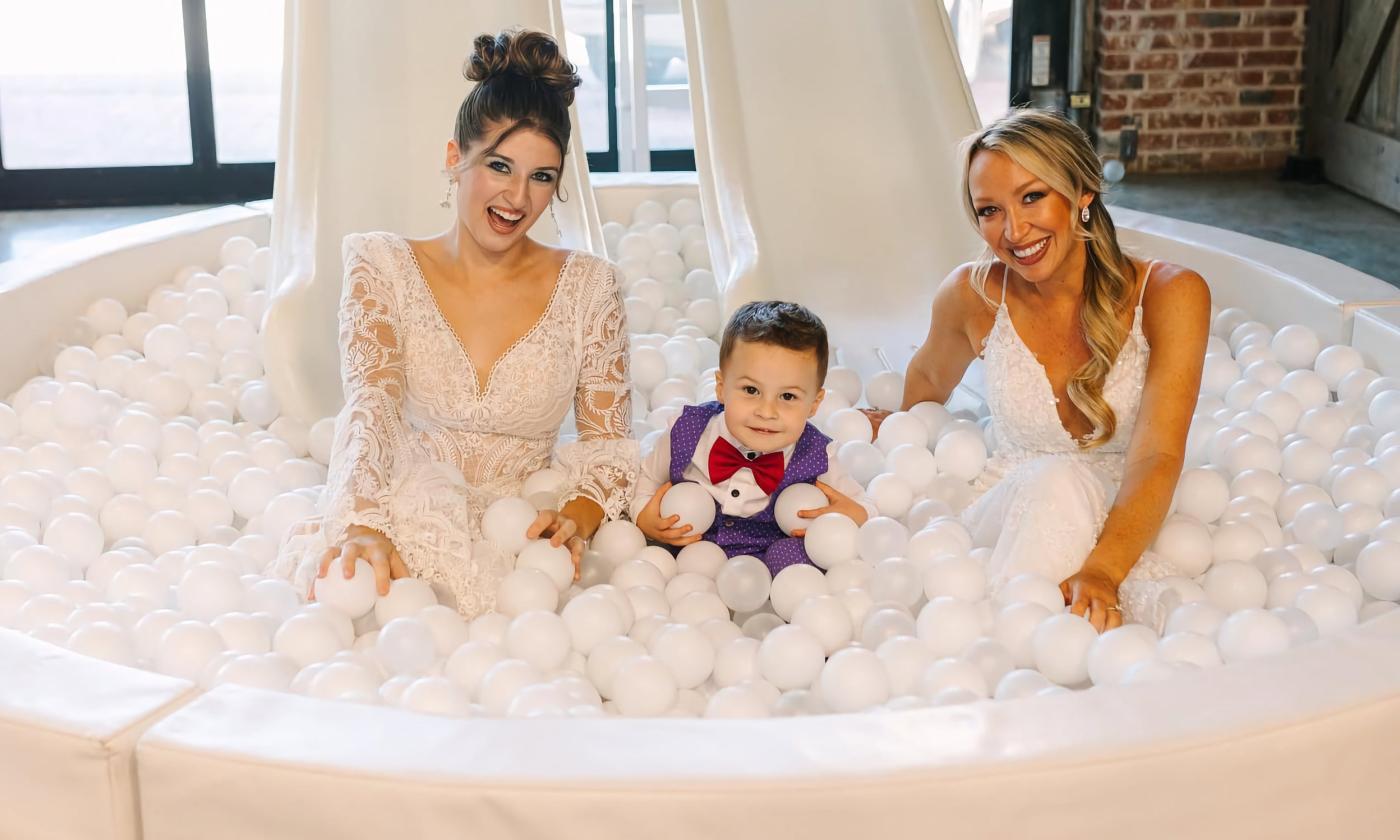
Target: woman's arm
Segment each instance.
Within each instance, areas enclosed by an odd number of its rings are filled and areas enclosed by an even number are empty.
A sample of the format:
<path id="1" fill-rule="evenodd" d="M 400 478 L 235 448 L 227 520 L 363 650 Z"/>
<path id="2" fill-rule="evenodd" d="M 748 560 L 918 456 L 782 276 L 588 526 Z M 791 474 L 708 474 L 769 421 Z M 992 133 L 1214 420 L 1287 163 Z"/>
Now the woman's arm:
<path id="1" fill-rule="evenodd" d="M 402 406 L 406 385 L 403 351 L 398 332 L 397 308 L 392 288 L 368 256 L 369 240 L 359 234 L 346 236 L 342 248 L 345 276 L 339 314 L 339 345 L 346 403 L 338 417 L 327 482 L 329 500 L 322 527 L 328 548 L 319 568 L 322 574 L 337 557 L 352 568 L 356 556 L 371 561 L 384 593 L 390 578 L 407 574 L 395 549 L 386 499 L 396 454 L 405 443 Z"/>
<path id="2" fill-rule="evenodd" d="M 631 397 L 628 371 L 629 349 L 620 284 L 610 265 L 600 269 L 599 283 L 588 292 L 589 300 L 581 308 L 581 368 L 573 406 L 579 435 L 578 441 L 560 450 L 559 459 L 568 472 L 572 488 L 562 499 L 561 512 L 577 524 L 577 534 L 588 539 L 604 520 L 622 518 L 627 513 L 638 472 L 638 445 L 631 438 Z"/>
<path id="3" fill-rule="evenodd" d="M 1089 578 L 1088 586 L 1111 584 L 1116 605 L 1116 590 L 1155 537 L 1164 520 L 1184 464 L 1185 443 L 1196 404 L 1210 322 L 1210 291 L 1205 281 L 1193 271 L 1163 267 L 1148 281 L 1142 328 L 1152 349 L 1140 408 L 1127 453 L 1123 480 L 1098 541 L 1080 573 L 1066 581 L 1065 591 L 1077 613 L 1086 614 L 1100 629 L 1116 624 L 1118 614 L 1098 616 L 1091 605 L 1073 592 L 1077 578 Z"/>
<path id="4" fill-rule="evenodd" d="M 982 304 L 981 297 L 970 287 L 971 265 L 965 264 L 958 267 L 944 279 L 935 295 L 931 314 L 929 334 L 911 359 L 906 372 L 902 407 L 906 410 L 919 403 L 930 401 L 944 404 L 977 354 L 969 337 L 967 318 L 974 306 Z"/>

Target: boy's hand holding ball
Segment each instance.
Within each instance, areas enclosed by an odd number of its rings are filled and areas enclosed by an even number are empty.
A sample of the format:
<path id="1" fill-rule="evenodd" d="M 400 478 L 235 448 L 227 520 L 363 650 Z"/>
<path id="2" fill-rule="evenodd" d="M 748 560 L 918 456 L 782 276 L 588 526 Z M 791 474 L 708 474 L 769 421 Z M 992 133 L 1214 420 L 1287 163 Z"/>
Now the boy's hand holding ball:
<path id="1" fill-rule="evenodd" d="M 703 502 L 708 505 L 709 517 L 707 521 L 703 519 L 704 510 L 696 502 L 691 491 L 686 490 L 676 494 L 667 493 L 674 487 L 670 481 L 660 487 L 641 512 L 635 523 L 648 539 L 673 546 L 683 546 L 700 541 L 714 518 L 714 502 L 707 492 L 697 484 L 686 482 L 678 486 L 695 488 L 703 497 Z M 701 508 L 683 511 L 697 523 L 694 527 L 691 522 L 683 521 L 682 514 L 677 508 Z M 669 495 L 676 495 L 674 499 L 666 500 Z M 704 528 L 697 527 L 703 521 Z"/>

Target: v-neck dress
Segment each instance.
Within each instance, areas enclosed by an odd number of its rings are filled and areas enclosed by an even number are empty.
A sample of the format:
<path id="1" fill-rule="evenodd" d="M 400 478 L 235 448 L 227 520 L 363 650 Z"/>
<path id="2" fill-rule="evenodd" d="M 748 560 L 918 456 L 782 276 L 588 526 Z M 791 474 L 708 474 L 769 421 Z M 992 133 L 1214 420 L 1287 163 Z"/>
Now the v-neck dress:
<path id="1" fill-rule="evenodd" d="M 320 520 L 285 542 L 272 569 L 300 586 L 308 585 L 324 548 L 339 543 L 349 525 L 369 526 L 387 534 L 414 576 L 427 580 L 466 617 L 491 609 L 499 580 L 511 570 L 511 558 L 480 538 L 479 518 L 491 501 L 519 493 L 526 478 L 551 465 L 565 476 L 558 504 L 582 495 L 599 503 L 608 519 L 625 517 L 638 468 L 637 444 L 630 436 L 631 403 L 625 315 L 617 272 L 608 261 L 576 250 L 565 259 L 548 303 L 536 323 L 506 350 L 488 371 L 478 371 L 438 304 L 408 243 L 396 234 L 375 232 L 344 238 L 345 285 L 341 303 L 339 338 L 346 403 L 339 415 Z M 560 445 L 561 428 L 570 414 L 577 434 Z"/>
<path id="2" fill-rule="evenodd" d="M 1104 384 L 1103 396 L 1115 413 L 1116 431 L 1104 445 L 1084 451 L 1063 424 L 1045 368 L 1019 336 L 1005 301 L 1005 282 L 993 326 L 985 340 L 982 354 L 996 452 L 973 487 L 978 496 L 961 514 L 977 545 L 993 548 L 987 571 L 993 591 L 1020 574 L 1033 572 L 1058 583 L 1079 571 L 1096 542 L 1123 477 L 1127 449 L 1137 420 L 1151 350 L 1142 329 L 1143 299 L 1147 281 L 1142 280 L 1132 325 Z M 1140 559 L 1118 593 L 1126 619 L 1154 624 L 1159 622 L 1157 603 L 1160 587 L 1150 584 L 1174 572 L 1150 552 Z"/>

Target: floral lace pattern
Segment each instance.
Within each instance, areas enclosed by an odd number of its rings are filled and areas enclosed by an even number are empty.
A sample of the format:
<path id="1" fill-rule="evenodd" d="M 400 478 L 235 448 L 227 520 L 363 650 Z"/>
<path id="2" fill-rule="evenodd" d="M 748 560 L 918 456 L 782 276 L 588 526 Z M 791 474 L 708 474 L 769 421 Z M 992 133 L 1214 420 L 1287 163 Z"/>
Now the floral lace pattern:
<path id="1" fill-rule="evenodd" d="M 525 477 L 554 463 L 569 478 L 561 502 L 581 496 L 597 501 L 609 519 L 626 512 L 637 473 L 637 443 L 630 439 L 631 400 L 624 309 L 616 272 L 607 261 L 578 251 L 568 254 L 542 317 L 500 356 L 483 381 L 437 303 L 408 242 L 393 233 L 347 235 L 343 247 L 346 277 L 340 312 L 340 342 L 346 403 L 339 416 L 321 518 L 284 545 L 270 571 L 308 585 L 321 552 L 340 541 L 349 525 L 365 525 L 386 533 L 413 574 L 430 582 L 468 617 L 492 608 L 498 580 L 509 571 L 509 558 L 480 540 L 477 527 L 483 510 L 495 499 L 518 493 Z M 577 423 L 578 439 L 556 449 L 561 423 L 571 407 Z"/>
<path id="2" fill-rule="evenodd" d="M 973 485 L 977 496 L 961 515 L 978 544 L 994 548 L 988 571 L 994 589 L 1019 573 L 1034 571 L 1058 582 L 1078 571 L 1097 540 L 1124 473 L 1127 447 L 1138 415 L 1151 350 L 1142 329 L 1143 308 L 1140 295 L 1131 328 L 1105 381 L 1104 396 L 1117 417 L 1117 432 L 1104 445 L 1085 452 L 1060 420 L 1055 396 L 1044 367 L 1019 337 L 1003 297 L 984 343 L 988 402 L 999 450 Z M 1157 625 L 1158 580 L 1174 572 L 1153 555 L 1146 555 L 1135 566 L 1119 592 L 1126 620 Z"/>

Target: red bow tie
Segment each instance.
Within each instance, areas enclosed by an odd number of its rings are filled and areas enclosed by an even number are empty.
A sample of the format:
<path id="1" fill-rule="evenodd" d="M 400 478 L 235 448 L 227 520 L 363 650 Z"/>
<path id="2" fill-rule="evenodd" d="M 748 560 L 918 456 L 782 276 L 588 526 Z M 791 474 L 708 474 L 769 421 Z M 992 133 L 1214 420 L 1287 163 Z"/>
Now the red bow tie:
<path id="1" fill-rule="evenodd" d="M 718 485 L 728 480 L 740 469 L 747 468 L 753 472 L 756 482 L 764 492 L 770 495 L 776 490 L 783 477 L 784 469 L 784 459 L 781 451 L 770 452 L 750 459 L 724 438 L 718 438 L 711 449 L 709 456 L 709 477 L 712 484 Z"/>

